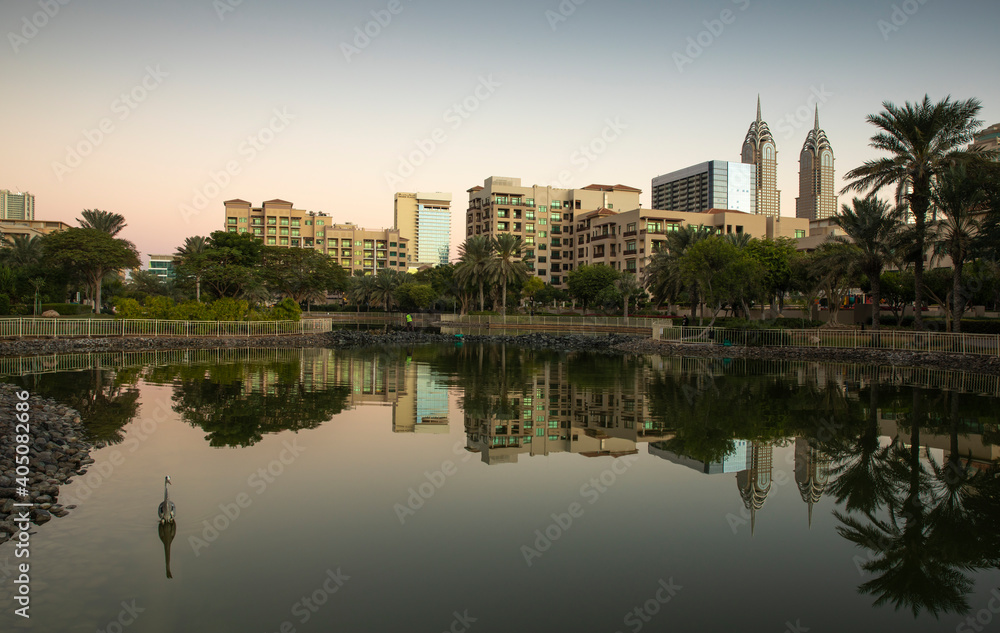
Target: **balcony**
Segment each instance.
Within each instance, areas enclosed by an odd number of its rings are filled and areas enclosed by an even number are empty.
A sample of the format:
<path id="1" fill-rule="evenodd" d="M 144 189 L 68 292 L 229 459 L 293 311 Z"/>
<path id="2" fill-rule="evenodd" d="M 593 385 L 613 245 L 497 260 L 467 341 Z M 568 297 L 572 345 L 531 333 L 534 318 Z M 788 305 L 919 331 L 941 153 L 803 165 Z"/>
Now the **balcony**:
<path id="1" fill-rule="evenodd" d="M 638 232 L 635 230 L 631 230 L 633 231 L 626 231 L 623 235 L 624 237 L 628 237 L 637 235 Z"/>
<path id="2" fill-rule="evenodd" d="M 591 241 L 600 241 L 610 239 L 617 237 L 613 234 L 609 233 L 607 234 L 600 235 L 598 236 L 592 237 Z"/>

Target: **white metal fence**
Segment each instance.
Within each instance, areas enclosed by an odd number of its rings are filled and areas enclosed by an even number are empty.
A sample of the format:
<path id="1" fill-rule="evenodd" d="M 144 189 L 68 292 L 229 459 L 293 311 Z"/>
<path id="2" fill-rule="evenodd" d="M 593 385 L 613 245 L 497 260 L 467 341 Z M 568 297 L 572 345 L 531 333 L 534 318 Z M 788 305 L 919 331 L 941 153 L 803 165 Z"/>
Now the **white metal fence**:
<path id="1" fill-rule="evenodd" d="M 305 334 L 328 332 L 332 329 L 330 319 L 306 319 L 299 321 L 184 321 L 141 319 L 83 319 L 61 318 L 9 318 L 0 320 L 0 338 L 52 338 L 141 336 L 160 337 L 251 337 Z"/>

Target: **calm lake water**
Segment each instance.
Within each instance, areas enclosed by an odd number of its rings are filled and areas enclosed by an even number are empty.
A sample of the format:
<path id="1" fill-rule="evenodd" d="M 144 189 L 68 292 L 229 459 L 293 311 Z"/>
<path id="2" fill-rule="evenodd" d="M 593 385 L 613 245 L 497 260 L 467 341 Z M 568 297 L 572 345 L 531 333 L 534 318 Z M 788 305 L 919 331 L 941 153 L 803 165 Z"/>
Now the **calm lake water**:
<path id="1" fill-rule="evenodd" d="M 5 365 L 5 381 L 78 408 L 93 440 L 101 443 L 89 472 L 62 489 L 59 502 L 79 505 L 69 516 L 38 527 L 32 541 L 31 622 L 13 616 L 12 543 L 0 545 L 0 630 L 165 632 L 492 631 L 972 631 L 1000 629 L 1000 496 L 997 378 L 959 373 L 838 364 L 557 354 L 494 346 L 458 345 L 372 350 L 229 350 L 63 356 Z M 157 526 L 165 474 L 178 517 L 173 530 Z"/>

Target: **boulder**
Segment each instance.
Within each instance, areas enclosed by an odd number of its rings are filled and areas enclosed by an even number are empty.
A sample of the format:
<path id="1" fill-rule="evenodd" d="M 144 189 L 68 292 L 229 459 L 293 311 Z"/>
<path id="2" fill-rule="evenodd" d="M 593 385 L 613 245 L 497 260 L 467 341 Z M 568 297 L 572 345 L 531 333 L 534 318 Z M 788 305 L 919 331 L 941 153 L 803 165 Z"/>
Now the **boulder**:
<path id="1" fill-rule="evenodd" d="M 54 310 L 46 310 L 39 316 L 47 318 L 58 317 L 61 315 L 56 311 Z"/>

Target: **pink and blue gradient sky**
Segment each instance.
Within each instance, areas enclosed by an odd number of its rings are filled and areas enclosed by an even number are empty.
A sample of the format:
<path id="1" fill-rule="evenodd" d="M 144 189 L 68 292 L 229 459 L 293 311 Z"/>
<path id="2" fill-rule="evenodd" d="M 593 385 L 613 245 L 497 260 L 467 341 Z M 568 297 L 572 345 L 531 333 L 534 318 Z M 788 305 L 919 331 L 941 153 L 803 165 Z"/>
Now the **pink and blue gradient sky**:
<path id="1" fill-rule="evenodd" d="M 330 4 L 317 1 L 181 0 L 167 3 L 150 0 L 7 0 L 0 7 L 6 42 L 0 54 L 5 94 L 0 106 L 5 133 L 0 154 L 0 187 L 33 192 L 38 218 L 72 222 L 85 207 L 121 212 L 129 223 L 123 234 L 145 254 L 171 252 L 189 235 L 205 235 L 222 227 L 224 199 L 241 198 L 256 203 L 275 197 L 369 227 L 391 226 L 393 191 L 451 191 L 454 197 L 453 245 L 462 241 L 466 190 L 492 175 L 521 177 L 525 184 L 554 184 L 568 171 L 563 187 L 618 182 L 641 188 L 646 207 L 652 177 L 709 159 L 739 160 L 740 145 L 755 113 L 757 93 L 778 145 L 782 213 L 793 216 L 798 187 L 798 153 L 812 121 L 812 95 L 821 93 L 820 118 L 836 152 L 837 187 L 846 171 L 877 155 L 866 146 L 873 129 L 864 119 L 884 101 L 978 97 L 985 126 L 1000 121 L 1000 86 L 996 81 L 1000 5 L 993 0 L 845 0 L 720 0 L 678 3 L 595 0 L 489 3 L 376 0 Z M 601 136 L 610 121 L 619 121 L 617 136 L 589 158 L 579 150 Z M 400 157 L 415 153 L 419 166 L 400 172 Z M 94 149 L 76 162 L 68 147 Z M 374 38 L 355 39 L 366 26 Z"/>

